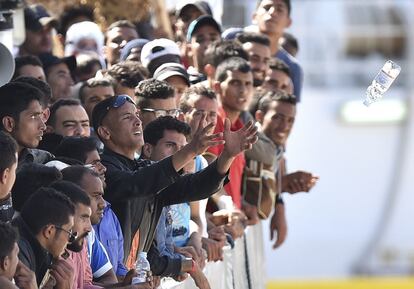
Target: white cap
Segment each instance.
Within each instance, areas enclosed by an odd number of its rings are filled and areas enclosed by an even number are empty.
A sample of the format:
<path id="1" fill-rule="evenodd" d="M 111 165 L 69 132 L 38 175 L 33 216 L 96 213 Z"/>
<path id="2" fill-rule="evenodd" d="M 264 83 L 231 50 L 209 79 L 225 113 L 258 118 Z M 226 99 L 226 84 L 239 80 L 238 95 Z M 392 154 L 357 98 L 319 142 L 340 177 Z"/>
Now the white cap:
<path id="1" fill-rule="evenodd" d="M 141 54 L 141 62 L 143 66 L 148 67 L 148 64 L 153 60 L 159 57 L 166 55 L 175 55 L 180 57 L 180 50 L 178 46 L 174 41 L 164 38 L 159 38 L 161 39 L 156 39 L 145 44 L 142 49 Z"/>

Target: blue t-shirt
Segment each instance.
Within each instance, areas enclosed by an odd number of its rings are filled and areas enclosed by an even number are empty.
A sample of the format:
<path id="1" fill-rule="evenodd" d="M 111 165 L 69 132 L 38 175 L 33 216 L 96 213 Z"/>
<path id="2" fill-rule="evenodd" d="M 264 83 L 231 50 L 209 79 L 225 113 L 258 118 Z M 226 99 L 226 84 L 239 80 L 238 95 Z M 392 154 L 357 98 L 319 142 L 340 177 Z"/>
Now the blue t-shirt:
<path id="1" fill-rule="evenodd" d="M 106 208 L 105 206 L 103 217 L 99 224 L 93 226 L 95 230 L 96 235 L 99 240 L 105 248 L 108 254 L 110 261 L 117 276 L 125 276 L 128 271 L 123 263 L 124 253 L 123 245 L 124 241 L 121 227 L 119 221 L 117 217 L 111 208 L 110 203 L 106 202 Z"/>
<path id="2" fill-rule="evenodd" d="M 104 247 L 98 239 L 93 228 L 92 231 L 88 234 L 87 238 L 88 246 L 88 253 L 89 261 L 91 266 L 92 272 L 94 278 L 98 278 L 102 276 L 107 272 L 112 269 L 112 266 L 107 253 Z"/>

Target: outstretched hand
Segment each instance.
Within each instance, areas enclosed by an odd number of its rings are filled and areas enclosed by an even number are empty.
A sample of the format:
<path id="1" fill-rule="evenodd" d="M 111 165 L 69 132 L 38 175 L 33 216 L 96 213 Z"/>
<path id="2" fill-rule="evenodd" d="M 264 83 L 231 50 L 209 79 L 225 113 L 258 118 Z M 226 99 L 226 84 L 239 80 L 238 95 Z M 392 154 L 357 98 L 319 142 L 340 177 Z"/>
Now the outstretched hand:
<path id="1" fill-rule="evenodd" d="M 258 137 L 257 136 L 257 127 L 255 126 L 253 121 L 250 121 L 240 129 L 237 131 L 231 131 L 231 125 L 230 120 L 226 118 L 224 124 L 224 128 L 223 137 L 225 142 L 224 146 L 224 150 L 230 157 L 234 157 L 245 150 L 251 149 L 253 144 L 257 141 Z"/>
<path id="2" fill-rule="evenodd" d="M 191 140 L 188 145 L 190 146 L 196 155 L 204 153 L 209 147 L 219 145 L 224 143 L 224 140 L 222 140 L 222 133 L 211 134 L 212 129 L 215 124 L 211 123 L 207 124 L 206 119 L 206 115 L 204 112 L 203 115 L 200 119 L 198 123 L 193 129 Z"/>

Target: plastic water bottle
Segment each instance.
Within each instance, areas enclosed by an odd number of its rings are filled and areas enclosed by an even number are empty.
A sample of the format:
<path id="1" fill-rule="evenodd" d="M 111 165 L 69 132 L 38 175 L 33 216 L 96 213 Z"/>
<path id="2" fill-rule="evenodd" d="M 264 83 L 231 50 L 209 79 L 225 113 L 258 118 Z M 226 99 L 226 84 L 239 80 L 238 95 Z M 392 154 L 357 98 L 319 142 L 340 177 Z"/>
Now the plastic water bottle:
<path id="1" fill-rule="evenodd" d="M 148 273 L 150 270 L 150 265 L 147 259 L 147 253 L 145 252 L 140 252 L 138 256 L 138 259 L 136 263 L 135 268 L 138 274 L 138 276 L 134 277 L 131 284 L 138 284 L 147 282 Z"/>
<path id="2" fill-rule="evenodd" d="M 363 103 L 368 106 L 372 103 L 377 101 L 381 99 L 383 94 L 387 91 L 393 82 L 397 77 L 401 71 L 401 67 L 389 59 L 384 65 L 381 70 L 374 79 L 371 84 L 367 89 L 366 94 L 366 98 Z"/>

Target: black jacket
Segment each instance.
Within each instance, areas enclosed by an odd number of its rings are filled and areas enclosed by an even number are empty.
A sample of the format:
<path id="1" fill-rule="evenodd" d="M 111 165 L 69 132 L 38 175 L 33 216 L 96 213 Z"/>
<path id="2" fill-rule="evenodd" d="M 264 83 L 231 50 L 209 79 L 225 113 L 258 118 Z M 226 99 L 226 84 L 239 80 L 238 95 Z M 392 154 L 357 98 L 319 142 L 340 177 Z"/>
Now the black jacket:
<path id="1" fill-rule="evenodd" d="M 225 175 L 218 174 L 216 161 L 202 171 L 192 174 L 181 176 L 174 169 L 171 156 L 155 163 L 147 160 L 132 160 L 105 148 L 101 158 L 103 164 L 107 167 L 105 197 L 111 204 L 114 211 L 118 216 L 124 235 L 124 250 L 125 256 L 129 255 L 132 239 L 139 227 L 140 233 L 139 251 L 148 251 L 151 246 L 158 221 L 163 207 L 169 205 L 193 201 L 206 198 L 222 188 Z"/>
<path id="2" fill-rule="evenodd" d="M 12 225 L 18 229 L 20 237 L 18 244 L 20 250 L 18 256 L 20 261 L 36 274 L 37 285 L 39 286 L 47 270 L 50 266 L 52 262 L 52 256 L 42 247 L 33 234 L 28 226 L 24 221 L 21 216 L 19 216 L 12 220 Z"/>

